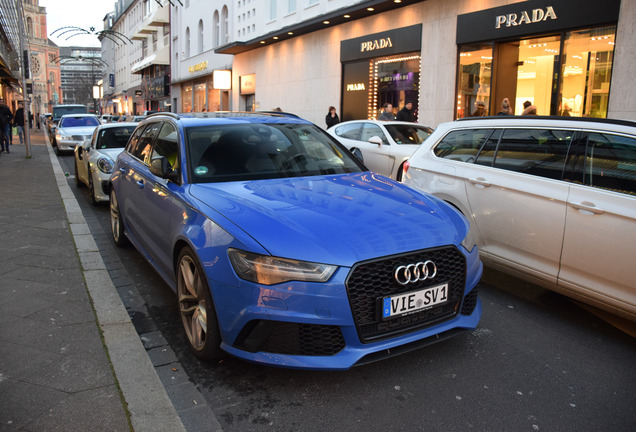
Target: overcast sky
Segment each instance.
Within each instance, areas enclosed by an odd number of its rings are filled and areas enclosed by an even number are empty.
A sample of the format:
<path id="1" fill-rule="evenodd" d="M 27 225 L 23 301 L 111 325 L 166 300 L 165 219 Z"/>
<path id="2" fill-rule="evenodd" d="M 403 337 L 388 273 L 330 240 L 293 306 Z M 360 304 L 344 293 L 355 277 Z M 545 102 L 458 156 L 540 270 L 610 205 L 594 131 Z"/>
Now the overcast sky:
<path id="1" fill-rule="evenodd" d="M 46 7 L 47 19 L 47 29 L 50 39 L 59 46 L 88 46 L 99 47 L 101 45 L 97 37 L 92 35 L 73 36 L 69 38 L 74 32 L 67 33 L 61 37 L 56 37 L 63 31 L 59 31 L 51 37 L 51 33 L 63 27 L 71 26 L 90 31 L 90 27 L 94 27 L 95 31 L 99 31 L 103 30 L 103 19 L 106 14 L 114 11 L 115 0 L 39 0 L 39 6 Z"/>

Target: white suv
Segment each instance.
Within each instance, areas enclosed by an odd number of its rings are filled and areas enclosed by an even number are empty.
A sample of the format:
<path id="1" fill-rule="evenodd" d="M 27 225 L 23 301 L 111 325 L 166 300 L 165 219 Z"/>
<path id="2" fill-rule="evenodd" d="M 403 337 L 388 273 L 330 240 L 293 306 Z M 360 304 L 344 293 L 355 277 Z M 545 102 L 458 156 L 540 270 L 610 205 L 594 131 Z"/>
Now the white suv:
<path id="1" fill-rule="evenodd" d="M 636 122 L 576 118 L 534 117 L 492 117 L 479 119 L 470 119 L 441 124 L 411 157 L 404 181 L 407 185 L 433 194 L 457 207 L 470 221 L 472 234 L 485 264 L 627 318 L 636 322 L 636 135 Z"/>

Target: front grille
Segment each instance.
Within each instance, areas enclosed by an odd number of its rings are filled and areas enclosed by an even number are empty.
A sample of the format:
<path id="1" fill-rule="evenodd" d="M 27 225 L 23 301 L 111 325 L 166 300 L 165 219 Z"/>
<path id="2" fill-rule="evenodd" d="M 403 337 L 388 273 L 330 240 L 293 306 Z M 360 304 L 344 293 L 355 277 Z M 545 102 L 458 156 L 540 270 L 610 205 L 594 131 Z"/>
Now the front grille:
<path id="1" fill-rule="evenodd" d="M 334 326 L 287 322 L 264 320 L 255 320 L 249 322 L 242 330 L 234 345 L 238 348 L 252 352 L 260 351 L 278 354 L 314 356 L 327 356 L 337 354 L 345 347 L 345 341 L 339 326 Z"/>
<path id="2" fill-rule="evenodd" d="M 71 137 L 73 141 L 84 141 L 89 136 L 79 135 L 72 135 L 72 137 Z"/>
<path id="3" fill-rule="evenodd" d="M 461 312 L 462 315 L 471 315 L 474 311 L 476 307 L 477 303 L 478 295 L 478 287 L 475 287 L 471 292 L 466 295 L 463 302 Z"/>
<path id="4" fill-rule="evenodd" d="M 464 290 L 466 274 L 466 265 L 465 258 L 458 249 L 452 246 L 446 246 L 362 262 L 355 265 L 347 278 L 346 285 L 349 301 L 360 340 L 364 343 L 372 342 L 415 331 L 452 318 L 458 313 Z M 381 318 L 379 305 L 383 297 L 408 292 L 442 284 L 449 283 L 449 301 L 445 304 L 402 317 L 398 317 L 384 321 Z M 437 268 L 437 274 L 434 278 L 416 282 L 403 286 L 396 282 L 393 275 L 397 267 L 428 260 L 433 261 Z"/>

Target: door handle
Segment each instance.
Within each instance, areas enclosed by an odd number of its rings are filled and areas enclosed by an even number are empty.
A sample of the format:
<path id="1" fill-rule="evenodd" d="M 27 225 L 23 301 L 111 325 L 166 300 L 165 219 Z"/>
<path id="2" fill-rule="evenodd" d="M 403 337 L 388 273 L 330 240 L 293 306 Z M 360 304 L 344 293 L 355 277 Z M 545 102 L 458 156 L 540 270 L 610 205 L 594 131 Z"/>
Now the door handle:
<path id="1" fill-rule="evenodd" d="M 472 184 L 479 185 L 485 187 L 489 187 L 492 185 L 484 179 L 480 177 L 481 178 L 470 178 L 469 181 Z"/>
<path id="2" fill-rule="evenodd" d="M 578 210 L 590 212 L 594 214 L 603 214 L 604 210 L 597 207 L 592 203 L 583 201 L 585 202 L 577 203 L 570 203 L 570 205 Z"/>
<path id="3" fill-rule="evenodd" d="M 126 172 L 125 168 L 119 168 L 119 170 L 121 173 L 125 173 Z"/>
<path id="4" fill-rule="evenodd" d="M 145 184 L 143 181 L 138 181 L 136 182 L 135 182 L 139 188 L 140 189 L 144 188 Z"/>

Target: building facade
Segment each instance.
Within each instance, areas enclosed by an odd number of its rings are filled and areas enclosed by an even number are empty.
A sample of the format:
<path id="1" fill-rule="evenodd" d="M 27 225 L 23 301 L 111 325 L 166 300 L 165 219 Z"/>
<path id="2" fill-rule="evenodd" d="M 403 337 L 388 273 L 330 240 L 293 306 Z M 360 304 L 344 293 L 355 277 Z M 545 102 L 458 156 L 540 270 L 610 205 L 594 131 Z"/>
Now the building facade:
<path id="1" fill-rule="evenodd" d="M 625 0 L 579 0 L 535 0 L 512 2 L 503 0 L 457 1 L 437 0 L 398 2 L 394 0 L 350 2 L 334 0 L 279 1 L 275 0 L 240 0 L 231 15 L 235 39 L 216 49 L 217 53 L 234 54 L 230 108 L 270 110 L 276 106 L 322 125 L 329 105 L 337 106 L 342 119 L 376 118 L 384 101 L 401 108 L 408 99 L 414 103 L 419 123 L 434 127 L 441 122 L 472 115 L 478 102 L 483 103 L 489 116 L 497 113 L 504 98 L 509 100 L 516 114 L 522 113 L 525 101 L 537 107 L 537 114 L 603 117 L 636 120 L 635 90 L 630 84 L 630 72 L 634 66 L 636 3 Z M 244 11 L 249 11 L 249 19 L 265 17 L 251 23 Z"/>
<path id="2" fill-rule="evenodd" d="M 101 58 L 101 48 L 70 46 L 69 47 L 59 47 L 60 54 L 57 60 L 60 68 L 61 80 L 61 88 L 65 99 L 59 103 L 70 104 L 81 104 L 86 106 L 89 112 L 99 113 L 99 98 L 94 94 L 93 89 L 103 74 L 104 63 Z"/>
<path id="3" fill-rule="evenodd" d="M 172 107 L 174 112 L 195 112 L 227 110 L 234 109 L 230 102 L 230 79 L 233 55 L 215 54 L 215 49 L 234 40 L 234 27 L 233 12 L 236 2 L 209 0 L 185 0 L 180 3 L 173 2 L 170 21 L 172 45 L 170 62 L 172 79 L 171 86 Z M 244 2 L 239 1 L 239 10 Z"/>

